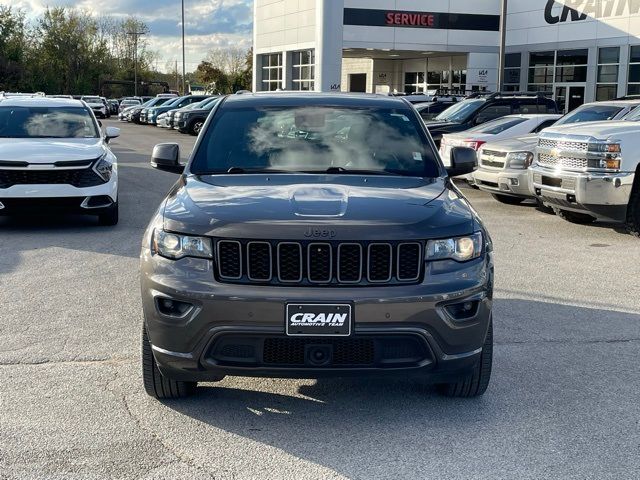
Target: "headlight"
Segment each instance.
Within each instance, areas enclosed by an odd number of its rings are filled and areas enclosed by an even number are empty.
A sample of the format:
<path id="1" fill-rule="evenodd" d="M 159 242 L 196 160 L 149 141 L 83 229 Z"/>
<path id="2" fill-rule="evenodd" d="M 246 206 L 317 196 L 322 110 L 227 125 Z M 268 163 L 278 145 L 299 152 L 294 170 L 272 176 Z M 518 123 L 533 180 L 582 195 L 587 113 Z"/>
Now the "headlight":
<path id="1" fill-rule="evenodd" d="M 154 253 L 172 259 L 179 259 L 185 257 L 212 258 L 212 244 L 210 238 L 183 235 L 167 232 L 163 230 L 155 230 L 154 232 L 152 249 Z"/>
<path id="2" fill-rule="evenodd" d="M 104 154 L 98 161 L 93 168 L 96 173 L 106 182 L 110 181 L 113 171 L 113 164 L 107 158 L 107 154 Z"/>
<path id="3" fill-rule="evenodd" d="M 532 163 L 535 155 L 531 152 L 521 151 L 523 152 L 512 152 L 507 155 L 507 167 L 515 169 L 527 169 Z"/>
<path id="4" fill-rule="evenodd" d="M 461 262 L 467 261 L 479 257 L 482 252 L 483 238 L 481 232 L 477 232 L 469 236 L 448 239 L 434 240 L 428 240 L 426 250 L 426 261 L 452 259 Z"/>

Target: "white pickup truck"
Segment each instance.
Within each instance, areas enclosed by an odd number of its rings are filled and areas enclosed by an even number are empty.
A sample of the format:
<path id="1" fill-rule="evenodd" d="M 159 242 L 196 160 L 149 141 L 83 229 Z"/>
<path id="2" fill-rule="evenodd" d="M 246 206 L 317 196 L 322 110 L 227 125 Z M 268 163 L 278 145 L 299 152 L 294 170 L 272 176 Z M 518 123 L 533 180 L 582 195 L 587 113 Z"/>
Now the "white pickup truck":
<path id="1" fill-rule="evenodd" d="M 640 236 L 640 122 L 625 120 L 556 126 L 549 127 L 540 134 L 534 162 L 528 173 L 531 192 L 546 206 L 551 207 L 560 217 L 575 223 L 588 223 L 598 220 L 625 223 L 631 233 Z"/>

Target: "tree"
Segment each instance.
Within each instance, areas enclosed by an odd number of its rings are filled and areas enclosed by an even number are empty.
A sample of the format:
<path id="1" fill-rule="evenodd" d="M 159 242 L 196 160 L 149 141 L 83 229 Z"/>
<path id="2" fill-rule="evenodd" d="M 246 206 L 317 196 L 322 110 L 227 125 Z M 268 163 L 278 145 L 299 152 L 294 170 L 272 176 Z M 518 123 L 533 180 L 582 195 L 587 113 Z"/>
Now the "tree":
<path id="1" fill-rule="evenodd" d="M 27 73 L 25 66 L 25 62 L 28 49 L 27 29 L 24 12 L 4 6 L 0 5 L 0 90 L 17 90 L 24 81 Z"/>
<path id="2" fill-rule="evenodd" d="M 251 48 L 248 52 L 237 47 L 213 49 L 209 51 L 205 60 L 200 63 L 196 71 L 196 79 L 198 82 L 208 86 L 214 85 L 213 91 L 223 94 L 233 93 L 239 90 L 250 90 L 252 82 L 252 73 L 253 53 Z"/>

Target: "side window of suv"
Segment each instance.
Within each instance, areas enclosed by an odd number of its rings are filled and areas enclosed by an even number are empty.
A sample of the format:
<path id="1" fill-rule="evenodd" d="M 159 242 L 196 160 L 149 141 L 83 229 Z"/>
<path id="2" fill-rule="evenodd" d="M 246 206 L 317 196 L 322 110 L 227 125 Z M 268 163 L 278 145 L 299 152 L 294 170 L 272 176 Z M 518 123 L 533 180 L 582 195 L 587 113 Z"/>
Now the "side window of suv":
<path id="1" fill-rule="evenodd" d="M 552 102 L 543 101 L 539 102 L 534 100 L 530 102 L 525 101 L 521 102 L 514 106 L 514 114 L 538 114 L 557 113 L 555 108 Z"/>
<path id="2" fill-rule="evenodd" d="M 511 104 L 494 104 L 486 107 L 479 112 L 475 120 L 475 124 L 478 125 L 486 122 L 492 120 L 511 114 Z"/>

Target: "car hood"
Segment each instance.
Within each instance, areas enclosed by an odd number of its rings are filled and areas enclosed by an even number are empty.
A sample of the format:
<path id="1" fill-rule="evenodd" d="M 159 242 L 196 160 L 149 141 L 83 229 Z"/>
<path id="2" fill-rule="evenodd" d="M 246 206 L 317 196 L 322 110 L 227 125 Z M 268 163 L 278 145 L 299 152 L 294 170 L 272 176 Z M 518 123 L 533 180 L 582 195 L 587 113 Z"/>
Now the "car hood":
<path id="1" fill-rule="evenodd" d="M 64 139 L 42 138 L 31 139 L 15 138 L 0 138 L 0 161 L 14 161 L 27 162 L 31 164 L 50 164 L 61 161 L 74 161 L 96 159 L 102 156 L 106 150 L 101 138 L 74 138 Z"/>
<path id="2" fill-rule="evenodd" d="M 91 107 L 102 107 L 105 105 L 101 102 L 87 102 L 85 101 L 86 104 Z"/>
<path id="3" fill-rule="evenodd" d="M 470 234 L 474 227 L 474 216 L 466 200 L 455 191 L 447 188 L 447 180 L 399 177 L 329 175 L 277 175 L 247 175 L 183 176 L 167 198 L 164 211 L 164 226 L 166 230 L 190 234 L 229 238 L 262 239 L 305 239 L 305 232 L 314 227 L 330 229 L 332 240 L 356 240 L 365 239 L 388 240 L 420 239 Z"/>
<path id="4" fill-rule="evenodd" d="M 533 151 L 537 145 L 538 141 L 538 134 L 530 134 L 524 136 L 507 139 L 499 141 L 495 141 L 489 142 L 482 146 L 486 150 L 509 151 L 507 152 L 516 151 Z"/>

